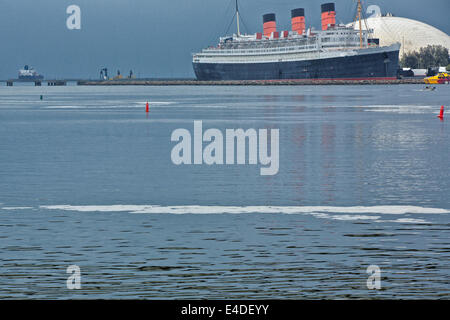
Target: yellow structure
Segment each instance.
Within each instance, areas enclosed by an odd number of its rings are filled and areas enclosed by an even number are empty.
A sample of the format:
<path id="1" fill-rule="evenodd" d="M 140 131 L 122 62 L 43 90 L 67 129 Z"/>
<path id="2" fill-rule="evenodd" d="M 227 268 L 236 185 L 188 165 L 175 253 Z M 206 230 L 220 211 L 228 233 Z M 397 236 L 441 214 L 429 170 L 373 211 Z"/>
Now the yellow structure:
<path id="1" fill-rule="evenodd" d="M 424 81 L 427 84 L 449 84 L 450 82 L 450 74 L 446 73 L 439 73 L 438 75 L 431 77 L 425 78 Z"/>

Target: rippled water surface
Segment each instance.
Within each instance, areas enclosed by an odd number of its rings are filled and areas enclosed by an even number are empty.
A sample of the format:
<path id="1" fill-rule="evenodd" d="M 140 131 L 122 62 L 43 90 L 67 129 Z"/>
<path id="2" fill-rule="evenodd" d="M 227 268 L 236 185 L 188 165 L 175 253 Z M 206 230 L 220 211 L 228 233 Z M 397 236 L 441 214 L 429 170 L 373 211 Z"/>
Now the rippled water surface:
<path id="1" fill-rule="evenodd" d="M 423 86 L 175 87 L 0 87 L 0 298 L 364 298 L 450 298 L 450 173 L 450 119 L 441 122 L 436 116 L 442 104 L 450 104 L 450 87 L 440 85 L 435 92 L 422 91 Z M 170 140 L 173 130 L 183 127 L 193 132 L 193 120 L 202 120 L 204 129 L 280 129 L 280 170 L 276 176 L 260 176 L 260 165 L 227 166 L 175 166 L 169 157 L 175 144 Z M 68 290 L 66 268 L 71 265 L 79 265 L 82 277 L 81 290 Z M 368 265 L 378 265 L 381 270 L 381 290 L 367 290 Z M 150 101 L 150 114 L 145 114 L 145 101 Z"/>

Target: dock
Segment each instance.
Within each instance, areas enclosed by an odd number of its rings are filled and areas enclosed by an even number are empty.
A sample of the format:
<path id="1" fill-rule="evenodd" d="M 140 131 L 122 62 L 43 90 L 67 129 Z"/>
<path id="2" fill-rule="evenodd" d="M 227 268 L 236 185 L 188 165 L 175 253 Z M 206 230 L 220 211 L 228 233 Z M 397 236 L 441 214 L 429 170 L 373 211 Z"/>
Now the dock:
<path id="1" fill-rule="evenodd" d="M 12 86 L 16 83 L 34 83 L 35 87 L 44 85 L 51 86 L 66 86 L 69 82 L 81 86 L 279 86 L 334 85 L 390 85 L 413 84 L 425 84 L 423 79 L 411 78 L 405 78 L 403 79 L 376 79 L 354 80 L 332 79 L 318 79 L 268 80 L 208 81 L 201 81 L 193 79 L 129 79 L 107 80 L 94 80 L 72 79 L 44 80 L 35 80 L 27 81 L 16 79 L 4 80 L 0 80 L 0 83 L 6 83 L 6 86 Z"/>
<path id="2" fill-rule="evenodd" d="M 66 86 L 68 82 L 78 82 L 79 80 L 66 79 L 65 81 L 64 79 L 58 80 L 43 80 L 45 79 L 39 80 L 31 80 L 13 79 L 9 79 L 7 80 L 0 80 L 0 84 L 2 82 L 6 83 L 6 86 L 10 87 L 14 86 L 15 83 L 34 83 L 35 86 L 42 86 L 43 82 L 44 84 L 46 83 L 48 87 L 49 86 Z"/>
<path id="3" fill-rule="evenodd" d="M 333 79 L 323 80 L 313 79 L 291 80 L 254 80 L 232 81 L 202 81 L 191 79 L 193 80 L 118 80 L 78 81 L 77 84 L 81 86 L 114 86 L 118 85 L 145 86 L 270 86 L 315 85 L 389 85 L 412 84 L 424 84 L 423 79 L 418 79 L 372 80 L 347 80 Z"/>

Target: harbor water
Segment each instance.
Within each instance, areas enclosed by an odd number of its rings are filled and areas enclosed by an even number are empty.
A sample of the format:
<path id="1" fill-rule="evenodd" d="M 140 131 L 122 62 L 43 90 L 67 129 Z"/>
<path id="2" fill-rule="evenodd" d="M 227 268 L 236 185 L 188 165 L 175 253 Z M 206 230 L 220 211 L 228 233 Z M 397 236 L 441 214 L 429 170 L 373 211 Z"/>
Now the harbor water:
<path id="1" fill-rule="evenodd" d="M 0 89 L 0 298 L 65 299 L 75 298 L 204 299 L 342 299 L 355 298 L 450 299 L 450 118 L 443 121 L 437 118 L 441 105 L 450 106 L 449 86 L 438 86 L 435 91 L 424 90 L 424 85 L 370 86 L 192 86 L 37 87 L 18 85 Z M 203 129 L 279 129 L 279 172 L 272 176 L 261 176 L 259 165 L 175 165 L 170 158 L 176 142 L 170 141 L 174 130 L 182 128 L 194 133 L 194 120 L 202 120 Z M 73 265 L 80 267 L 81 289 L 69 290 L 67 268 Z M 369 266 L 378 266 L 381 273 L 380 288 L 372 290 L 367 287 Z M 144 112 L 148 100 L 150 113 Z"/>

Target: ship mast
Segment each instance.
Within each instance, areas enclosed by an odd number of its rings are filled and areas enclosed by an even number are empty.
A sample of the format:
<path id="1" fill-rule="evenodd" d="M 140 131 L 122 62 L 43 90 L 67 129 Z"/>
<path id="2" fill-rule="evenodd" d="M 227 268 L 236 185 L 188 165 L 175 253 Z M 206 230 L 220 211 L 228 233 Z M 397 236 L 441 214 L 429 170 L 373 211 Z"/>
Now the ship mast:
<path id="1" fill-rule="evenodd" d="M 236 0 L 236 10 L 237 30 L 237 34 L 238 36 L 242 35 L 240 33 L 240 18 L 239 13 L 238 0 Z"/>
<path id="2" fill-rule="evenodd" d="M 362 27 L 362 21 L 361 17 L 362 9 L 361 0 L 358 0 L 358 13 L 359 25 L 360 43 L 360 48 L 363 48 L 363 44 Z"/>

